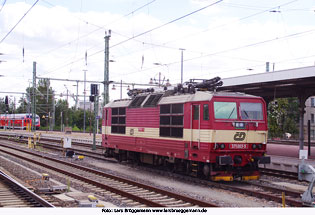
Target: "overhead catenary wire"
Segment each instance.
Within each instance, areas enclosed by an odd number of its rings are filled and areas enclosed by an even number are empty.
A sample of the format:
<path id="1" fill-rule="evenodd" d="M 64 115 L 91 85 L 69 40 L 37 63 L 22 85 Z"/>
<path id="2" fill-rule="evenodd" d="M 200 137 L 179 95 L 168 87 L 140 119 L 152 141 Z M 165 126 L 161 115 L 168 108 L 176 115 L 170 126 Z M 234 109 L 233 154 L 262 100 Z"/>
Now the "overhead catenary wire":
<path id="1" fill-rule="evenodd" d="M 156 1 L 157 0 L 153 0 L 139 7 L 124 15 L 111 22 L 108 23 L 103 26 L 97 25 L 96 24 L 84 19 L 78 18 L 79 20 L 87 24 L 93 25 L 94 26 L 98 28 L 94 30 L 83 35 L 79 38 L 72 40 L 60 46 L 50 50 L 44 53 L 37 56 L 37 58 L 55 51 L 67 46 L 72 43 L 76 42 L 81 39 L 87 37 L 96 32 L 103 29 L 103 30 L 107 30 L 106 27 L 107 26 L 116 22 L 123 18 L 124 18 L 131 15 L 145 7 L 149 6 L 150 5 Z M 45 3 L 50 5 L 54 7 L 56 7 L 56 5 L 54 5 L 51 3 L 45 0 L 41 0 Z"/>
<path id="2" fill-rule="evenodd" d="M 157 44 L 148 43 L 135 39 L 143 35 L 158 29 L 188 16 L 205 9 L 215 4 L 219 3 L 224 0 L 222 0 L 211 4 L 207 5 L 204 7 L 173 20 L 144 32 L 141 33 L 132 37 L 128 37 L 124 40 L 118 43 L 111 46 L 110 48 L 112 48 L 122 44 L 131 40 L 134 40 L 140 43 L 155 46 L 172 49 L 180 49 L 174 47 L 174 48 L 170 46 L 166 46 L 166 44 L 171 42 L 173 41 L 169 41 L 159 45 Z M 242 21 L 249 18 L 268 12 L 273 9 L 289 5 L 300 0 L 292 0 L 283 4 L 272 7 L 269 8 L 259 12 L 246 16 L 239 19 L 236 21 Z M 52 70 L 53 71 L 47 72 L 49 73 L 53 72 L 72 64 L 82 60 L 84 58 L 80 58 L 69 63 L 67 63 L 62 66 Z M 203 33 L 208 31 L 229 25 L 230 23 L 225 23 L 225 24 L 209 29 L 204 30 L 198 33 Z M 88 56 L 91 57 L 100 53 L 104 53 L 104 49 L 101 50 L 93 53 L 92 54 Z M 185 38 L 195 35 L 196 33 L 185 36 Z M 116 31 L 114 31 L 112 32 L 122 36 L 124 36 Z M 190 51 L 193 52 L 197 52 L 195 51 Z M 182 39 L 184 38 L 179 38 Z"/>
<path id="3" fill-rule="evenodd" d="M 312 30 L 308 30 L 300 32 L 290 34 L 280 37 L 278 37 L 270 39 L 257 42 L 233 48 L 215 52 L 201 55 L 201 56 L 190 58 L 183 60 L 184 62 L 191 61 L 207 57 L 214 56 L 225 53 L 238 50 L 240 49 L 247 48 L 263 44 L 268 43 L 275 41 L 289 38 L 294 37 L 301 36 L 306 34 L 315 32 L 315 29 L 310 29 Z M 155 68 L 157 67 L 150 67 L 152 68 L 147 68 L 140 71 L 132 72 L 125 74 L 126 75 L 134 74 L 140 72 L 147 71 L 145 70 L 150 70 Z M 182 62 L 180 61 L 174 61 L 176 62 L 165 63 L 164 65 L 170 66 L 171 65 L 176 64 Z"/>
<path id="4" fill-rule="evenodd" d="M 141 36 L 156 30 L 166 26 L 180 20 L 196 13 L 206 9 L 217 4 L 218 4 L 224 0 L 220 0 L 215 2 L 198 9 L 182 16 L 172 20 L 168 22 L 161 25 L 155 27 L 149 30 L 143 32 L 125 40 L 117 43 L 111 46 L 110 48 L 112 48 L 122 44 L 129 41 L 133 39 Z"/>
<path id="5" fill-rule="evenodd" d="M 293 0 L 288 2 L 287 2 L 283 4 L 266 9 L 263 10 L 253 14 L 251 14 L 247 16 L 243 17 L 231 22 L 226 23 L 210 28 L 203 30 L 202 31 L 193 33 L 182 37 L 175 40 L 168 41 L 162 44 L 165 44 L 163 45 L 176 41 L 188 38 L 194 36 L 194 35 L 207 32 L 211 30 L 212 31 L 216 29 L 217 29 L 228 26 L 229 25 L 232 23 L 239 22 L 256 16 L 260 15 L 264 13 L 269 12 L 274 9 L 276 9 L 280 7 L 286 6 L 300 0 Z"/>
<path id="6" fill-rule="evenodd" d="M 34 3 L 28 10 L 20 19 L 11 29 L 5 36 L 5 37 L 1 39 L 0 44 L 6 39 L 15 28 L 24 18 L 31 10 L 39 1 L 40 0 L 36 0 Z"/>
<path id="7" fill-rule="evenodd" d="M 135 38 L 138 39 L 140 38 Z M 150 45 L 152 45 L 151 43 Z M 221 54 L 220 52 L 219 54 Z M 149 44 L 148 43 L 148 45 L 149 45 Z M 204 53 L 204 55 L 205 55 L 205 54 Z"/>
<path id="8" fill-rule="evenodd" d="M 110 48 L 112 48 L 125 43 L 136 38 L 151 32 L 166 26 L 180 20 L 196 13 L 206 9 L 219 3 L 223 1 L 224 0 L 219 0 L 215 2 L 198 9 L 191 12 L 182 16 L 172 20 L 168 22 L 161 25 L 155 27 L 151 29 L 138 34 L 132 37 L 117 43 L 109 47 Z M 50 73 L 65 67 L 74 63 L 80 61 L 84 59 L 84 57 L 71 62 L 64 65 L 52 71 L 47 72 L 46 74 Z M 90 57 L 98 54 L 103 52 L 105 50 L 103 49 L 101 50 L 96 52 L 88 56 Z"/>
<path id="9" fill-rule="evenodd" d="M 286 39 L 292 37 L 300 36 L 301 35 L 310 33 L 315 32 L 315 29 L 311 29 L 306 31 L 294 33 L 292 34 L 286 35 L 282 37 L 278 37 L 271 39 L 266 40 L 253 43 L 242 46 L 237 47 L 216 52 L 202 55 L 202 56 L 195 57 L 183 60 L 185 61 L 183 62 L 190 61 L 202 58 L 216 55 L 224 53 L 241 49 L 259 45 L 262 44 L 272 42 L 277 40 Z M 46 72 L 45 75 L 51 73 L 67 66 L 73 63 L 80 61 L 85 58 L 81 58 L 74 61 L 61 66 L 56 69 L 55 70 Z M 154 68 L 148 68 L 139 71 L 133 72 L 126 74 L 127 75 L 145 71 L 145 70 L 149 70 Z M 176 62 L 167 63 L 164 65 L 170 65 L 180 63 L 180 61 L 176 61 Z M 102 51 L 98 51 L 90 55 L 90 57 L 99 53 L 103 51 L 103 48 Z"/>
<path id="10" fill-rule="evenodd" d="M 2 5 L 0 9 L 0 13 L 1 12 L 3 8 L 6 3 L 6 0 L 4 0 Z"/>

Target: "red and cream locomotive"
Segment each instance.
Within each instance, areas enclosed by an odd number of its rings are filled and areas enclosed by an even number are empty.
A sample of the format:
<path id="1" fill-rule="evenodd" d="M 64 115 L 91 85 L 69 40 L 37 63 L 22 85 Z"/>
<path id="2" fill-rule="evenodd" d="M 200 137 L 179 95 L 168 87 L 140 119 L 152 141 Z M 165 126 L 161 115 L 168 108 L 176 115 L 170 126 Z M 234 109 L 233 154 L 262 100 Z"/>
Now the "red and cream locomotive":
<path id="1" fill-rule="evenodd" d="M 258 164 L 270 163 L 270 157 L 265 157 L 267 137 L 267 113 L 265 101 L 260 97 L 237 93 L 218 92 L 212 91 L 221 84 L 218 77 L 198 83 L 192 81 L 187 84 L 187 89 L 180 85 L 172 90 L 158 91 L 148 90 L 144 92 L 140 90 L 133 90 L 129 95 L 134 97 L 130 99 L 113 101 L 105 106 L 103 112 L 102 137 L 102 145 L 105 149 L 105 156 L 114 157 L 120 161 L 127 160 L 161 166 L 165 166 L 174 171 L 186 173 L 190 175 L 204 177 L 216 181 L 231 181 L 238 177 L 244 180 L 254 180 L 259 178 Z"/>

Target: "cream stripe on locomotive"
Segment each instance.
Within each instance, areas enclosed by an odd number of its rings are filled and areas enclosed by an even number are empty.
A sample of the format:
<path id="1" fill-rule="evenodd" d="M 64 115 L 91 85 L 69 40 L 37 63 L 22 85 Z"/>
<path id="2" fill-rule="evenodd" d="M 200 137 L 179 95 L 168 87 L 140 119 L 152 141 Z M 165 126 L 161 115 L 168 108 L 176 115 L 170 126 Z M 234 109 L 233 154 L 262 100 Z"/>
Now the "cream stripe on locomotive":
<path id="1" fill-rule="evenodd" d="M 201 142 L 229 143 L 267 143 L 267 131 L 258 131 L 236 130 L 207 130 L 199 129 L 201 130 L 196 129 L 190 130 L 192 129 L 184 129 L 184 133 L 183 138 L 159 137 L 159 128 L 130 127 L 126 127 L 126 134 L 121 134 L 111 133 L 111 126 L 102 126 L 102 134 L 105 134 L 105 129 L 107 134 L 121 136 L 137 137 L 158 139 L 171 140 L 191 141 L 196 142 L 200 141 Z"/>

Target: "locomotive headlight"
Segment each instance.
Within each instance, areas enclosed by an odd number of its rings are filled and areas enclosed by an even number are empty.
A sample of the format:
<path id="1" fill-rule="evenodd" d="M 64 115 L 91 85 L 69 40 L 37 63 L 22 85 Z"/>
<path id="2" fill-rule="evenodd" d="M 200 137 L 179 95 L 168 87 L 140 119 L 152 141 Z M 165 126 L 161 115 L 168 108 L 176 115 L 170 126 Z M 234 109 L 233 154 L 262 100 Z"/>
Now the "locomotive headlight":
<path id="1" fill-rule="evenodd" d="M 220 148 L 223 149 L 225 148 L 225 144 L 220 144 Z"/>
<path id="2" fill-rule="evenodd" d="M 245 127 L 245 123 L 243 122 L 235 122 L 234 126 L 236 127 L 234 128 L 240 129 L 244 129 Z"/>
<path id="3" fill-rule="evenodd" d="M 258 149 L 262 149 L 262 144 L 258 144 Z"/>
<path id="4" fill-rule="evenodd" d="M 252 149 L 256 149 L 257 147 L 256 143 L 255 145 L 254 143 L 252 146 Z"/>

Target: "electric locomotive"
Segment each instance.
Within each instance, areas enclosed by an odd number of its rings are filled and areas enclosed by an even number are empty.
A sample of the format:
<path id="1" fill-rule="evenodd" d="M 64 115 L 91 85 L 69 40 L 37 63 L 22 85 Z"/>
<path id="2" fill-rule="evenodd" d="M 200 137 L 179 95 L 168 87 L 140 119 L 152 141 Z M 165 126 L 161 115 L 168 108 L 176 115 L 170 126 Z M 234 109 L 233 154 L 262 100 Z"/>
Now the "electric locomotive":
<path id="1" fill-rule="evenodd" d="M 173 171 L 179 172 L 198 177 L 203 177 L 215 181 L 232 181 L 237 178 L 244 180 L 254 180 L 259 179 L 258 165 L 270 163 L 270 157 L 265 156 L 267 139 L 267 122 L 266 105 L 264 100 L 260 97 L 238 93 L 224 92 L 215 92 L 216 88 L 222 85 L 220 78 L 209 79 L 198 83 L 193 80 L 187 83 L 185 88 L 181 85 L 171 90 L 158 91 L 151 89 L 144 90 L 134 89 L 127 94 L 132 97 L 129 99 L 112 101 L 103 108 L 102 137 L 102 145 L 105 150 L 105 156 L 115 158 L 120 161 L 130 161 L 138 163 L 144 163 L 159 166 L 164 166 Z"/>

